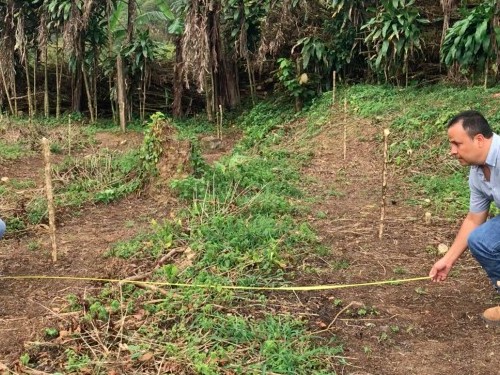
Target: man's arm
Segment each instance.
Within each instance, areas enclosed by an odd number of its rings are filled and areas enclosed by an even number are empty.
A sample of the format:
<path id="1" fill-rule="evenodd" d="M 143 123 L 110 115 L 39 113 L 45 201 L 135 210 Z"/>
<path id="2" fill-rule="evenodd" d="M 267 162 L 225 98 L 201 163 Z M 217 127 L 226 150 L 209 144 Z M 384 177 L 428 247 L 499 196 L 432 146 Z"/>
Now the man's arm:
<path id="1" fill-rule="evenodd" d="M 469 212 L 462 224 L 456 236 L 454 241 L 449 250 L 442 258 L 435 263 L 429 274 L 433 282 L 437 282 L 445 280 L 449 272 L 457 260 L 466 249 L 467 247 L 467 240 L 469 235 L 473 230 L 486 221 L 488 215 L 488 211 L 483 211 L 485 212 L 475 213 Z"/>

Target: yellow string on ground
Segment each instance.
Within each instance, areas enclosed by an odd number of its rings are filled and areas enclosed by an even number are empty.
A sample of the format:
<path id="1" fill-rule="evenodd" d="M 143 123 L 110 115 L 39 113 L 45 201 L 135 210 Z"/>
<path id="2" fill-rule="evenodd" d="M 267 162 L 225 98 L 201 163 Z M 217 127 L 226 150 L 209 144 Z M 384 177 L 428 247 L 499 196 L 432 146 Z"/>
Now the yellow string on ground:
<path id="1" fill-rule="evenodd" d="M 429 280 L 430 276 L 393 280 L 387 280 L 370 282 L 347 284 L 320 285 L 304 286 L 285 286 L 277 287 L 255 286 L 236 286 L 228 285 L 206 284 L 173 283 L 167 282 L 141 281 L 133 280 L 86 277 L 31 275 L 24 276 L 0 276 L 0 280 L 60 280 L 89 281 L 98 282 L 146 285 L 163 286 L 190 288 L 207 288 L 231 290 L 278 291 L 311 291 L 328 290 L 368 286 L 374 286 L 388 284 L 396 284 L 424 280 Z"/>

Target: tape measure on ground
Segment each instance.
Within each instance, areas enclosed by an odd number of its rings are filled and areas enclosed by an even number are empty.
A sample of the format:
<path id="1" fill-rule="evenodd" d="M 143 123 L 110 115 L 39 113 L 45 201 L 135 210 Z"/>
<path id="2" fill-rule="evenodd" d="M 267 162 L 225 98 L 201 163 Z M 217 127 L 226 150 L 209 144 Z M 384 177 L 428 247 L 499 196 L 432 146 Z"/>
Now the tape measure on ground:
<path id="1" fill-rule="evenodd" d="M 176 283 L 166 282 L 144 281 L 121 279 L 115 279 L 91 277 L 61 276 L 31 275 L 26 275 L 22 276 L 0 276 L 0 280 L 58 280 L 81 281 L 87 281 L 111 283 L 129 284 L 146 285 L 163 286 L 189 288 L 205 288 L 231 290 L 266 291 L 315 291 L 370 286 L 386 285 L 425 280 L 429 280 L 430 276 L 403 279 L 378 281 L 370 282 L 347 284 L 314 285 L 310 286 L 280 286 L 276 287 L 256 286 L 236 286 L 232 285 L 202 284 Z"/>

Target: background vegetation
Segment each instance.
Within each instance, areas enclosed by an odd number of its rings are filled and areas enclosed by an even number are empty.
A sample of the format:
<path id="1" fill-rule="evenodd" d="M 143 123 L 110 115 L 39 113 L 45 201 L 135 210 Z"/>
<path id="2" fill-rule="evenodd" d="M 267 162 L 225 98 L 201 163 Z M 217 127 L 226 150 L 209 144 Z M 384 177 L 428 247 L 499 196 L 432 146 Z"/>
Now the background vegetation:
<path id="1" fill-rule="evenodd" d="M 310 2 L 302 0 L 273 1 L 269 0 L 171 0 L 110 0 L 97 2 L 92 0 L 8 0 L 0 4 L 0 60 L 1 66 L 0 109 L 11 116 L 26 115 L 60 116 L 62 112 L 81 113 L 92 123 L 99 117 L 112 117 L 124 128 L 134 117 L 144 121 L 146 115 L 159 111 L 177 117 L 205 110 L 210 121 L 215 122 L 221 109 L 234 109 L 247 100 L 254 103 L 257 97 L 280 90 L 294 100 L 296 111 L 307 101 L 332 87 L 332 76 L 334 71 L 338 82 L 382 82 L 403 85 L 430 82 L 444 79 L 472 84 L 479 80 L 486 86 L 495 84 L 498 76 L 499 50 L 499 5 L 497 1 L 443 1 L 439 4 L 422 0 L 402 0 L 350 1 L 326 0 Z"/>
<path id="2" fill-rule="evenodd" d="M 344 98 L 351 114 L 391 127 L 390 161 L 402 174 L 411 167 L 409 181 L 416 190 L 407 203 L 424 205 L 452 220 L 467 209 L 465 172 L 447 158 L 444 128 L 450 116 L 467 107 L 482 111 L 498 131 L 500 112 L 494 100 L 499 55 L 498 2 L 434 2 L 398 0 L 367 1 L 237 0 L 118 1 L 10 0 L 0 3 L 0 103 L 2 111 L 1 134 L 20 133 L 16 140 L 0 139 L 0 162 L 10 162 L 39 152 L 37 142 L 42 135 L 51 137 L 52 152 L 61 158 L 54 171 L 57 210 L 74 213 L 87 204 L 107 204 L 144 188 L 156 176 L 163 143 L 161 128 L 171 127 L 191 143 L 189 175 L 172 180 L 170 187 L 185 205 L 171 220 L 151 222 L 151 230 L 114 245 L 106 256 L 159 265 L 147 277 L 152 282 L 248 286 L 275 286 L 290 283 L 306 249 L 322 254 L 325 250 L 307 221 L 308 202 L 300 172 L 312 154 L 297 151 L 332 121 L 330 115 Z M 125 372 L 158 373 L 157 362 L 165 372 L 212 374 L 331 374 L 347 362 L 340 339 L 314 334 L 307 320 L 272 308 L 265 293 L 235 292 L 221 288 L 157 289 L 128 284 L 105 286 L 98 295 L 68 296 L 64 312 L 79 312 L 78 330 L 70 333 L 63 327 L 46 327 L 45 340 L 22 355 L 19 362 L 27 368 L 49 365 L 52 373 L 106 373 L 121 366 Z M 46 203 L 34 180 L 10 180 L 0 186 L 0 206 L 9 226 L 9 235 L 21 235 L 35 224 L 46 223 Z M 214 123 L 223 128 L 237 127 L 244 135 L 229 155 L 209 166 L 200 156 L 199 136 L 214 133 Z M 104 150 L 87 157 L 77 152 L 90 149 L 99 131 L 117 131 L 118 122 L 123 130 L 145 133 L 143 144 L 126 152 Z M 187 256 L 187 264 L 160 264 L 172 249 Z M 39 349 L 53 342 L 51 360 Z M 332 103 L 333 71 L 335 75 L 336 103 Z M 364 308 L 355 313 L 363 315 L 377 312 Z M 126 316 L 134 316 L 135 323 L 125 323 Z"/>

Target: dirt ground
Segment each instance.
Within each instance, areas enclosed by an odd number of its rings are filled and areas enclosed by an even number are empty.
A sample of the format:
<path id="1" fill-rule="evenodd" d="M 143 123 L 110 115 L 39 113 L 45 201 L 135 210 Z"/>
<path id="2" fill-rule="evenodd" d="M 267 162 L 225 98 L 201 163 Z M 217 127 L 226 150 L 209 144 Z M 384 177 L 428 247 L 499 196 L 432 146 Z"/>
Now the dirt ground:
<path id="1" fill-rule="evenodd" d="M 495 295 L 483 272 L 467 253 L 456 266 L 454 276 L 444 283 L 434 284 L 426 280 L 389 285 L 353 287 L 326 291 L 269 294 L 277 309 L 308 317 L 313 332 L 320 336 L 335 336 L 344 347 L 347 364 L 339 367 L 339 374 L 361 375 L 432 374 L 500 374 L 500 342 L 497 338 L 499 328 L 485 326 L 480 317 L 482 310 L 495 304 Z M 319 234 L 325 252 L 322 256 L 311 251 L 297 267 L 295 285 L 351 284 L 426 276 L 437 256 L 433 251 L 439 243 L 450 244 L 459 224 L 434 215 L 431 224 L 424 223 L 425 206 L 409 206 L 404 202 L 413 195 L 400 173 L 390 167 L 388 178 L 387 207 L 383 238 L 378 240 L 382 167 L 381 125 L 357 120 L 349 124 L 346 161 L 343 156 L 342 126 L 332 123 L 312 142 L 315 146 L 313 159 L 303 173 L 312 182 L 309 193 L 316 198 L 309 220 Z M 58 229 L 59 259 L 54 265 L 51 260 L 48 233 L 42 228 L 21 238 L 7 238 L 0 242 L 0 273 L 6 276 L 63 274 L 98 277 L 124 277 L 136 272 L 139 266 L 114 259 L 102 258 L 102 254 L 116 241 L 125 239 L 148 227 L 150 218 L 168 217 L 173 205 L 148 195 L 129 197 L 109 206 L 90 206 L 61 222 Z M 11 366 L 30 343 L 39 339 L 43 329 L 71 316 L 58 313 L 67 295 L 89 293 L 100 285 L 91 282 L 73 281 L 0 280 L 0 365 Z M 42 182 L 42 162 L 36 156 L 3 165 L 0 175 L 12 178 L 30 178 Z M 116 134 L 99 140 L 108 147 L 126 147 Z M 228 150 L 228 145 L 220 151 L 211 150 L 206 158 L 212 161 Z M 33 241 L 40 241 L 40 249 L 30 250 Z"/>
<path id="2" fill-rule="evenodd" d="M 480 315 L 483 310 L 496 304 L 497 297 L 483 272 L 467 251 L 455 266 L 452 276 L 445 282 L 437 284 L 426 280 L 389 285 L 344 288 L 330 291 L 297 293 L 296 298 L 288 301 L 287 309 L 297 308 L 297 313 L 306 312 L 315 323 L 319 335 L 335 335 L 343 342 L 348 363 L 342 370 L 343 374 L 359 375 L 436 374 L 500 374 L 500 328 L 486 327 Z M 389 167 L 384 232 L 381 240 L 379 234 L 383 162 L 383 148 L 382 144 L 383 124 L 375 125 L 367 121 L 357 121 L 348 124 L 346 158 L 343 151 L 343 125 L 333 123 L 315 139 L 314 159 L 303 172 L 315 182 L 311 194 L 319 199 L 311 213 L 310 221 L 319 233 L 323 244 L 329 251 L 324 257 L 311 254 L 301 266 L 303 270 L 297 284 L 352 284 L 388 280 L 406 279 L 427 276 L 434 261 L 439 259 L 436 250 L 440 243 L 450 245 L 460 224 L 435 215 L 428 226 L 425 222 L 426 202 L 422 198 L 422 205 L 410 206 L 404 202 L 416 196 L 404 180 L 404 176 L 393 167 Z"/>

